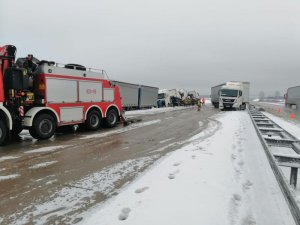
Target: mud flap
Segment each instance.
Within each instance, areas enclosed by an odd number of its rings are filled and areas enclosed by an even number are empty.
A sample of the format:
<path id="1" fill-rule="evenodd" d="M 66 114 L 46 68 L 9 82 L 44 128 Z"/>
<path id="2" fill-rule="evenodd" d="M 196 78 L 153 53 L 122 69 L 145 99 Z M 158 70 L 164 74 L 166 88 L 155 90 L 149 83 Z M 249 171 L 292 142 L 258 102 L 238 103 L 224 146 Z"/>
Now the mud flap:
<path id="1" fill-rule="evenodd" d="M 120 120 L 122 124 L 123 122 L 123 126 L 127 126 L 128 124 L 128 123 L 127 119 L 125 115 L 125 111 L 122 111 L 120 115 Z"/>
<path id="2" fill-rule="evenodd" d="M 125 111 L 122 111 L 120 116 L 120 120 L 123 124 L 123 126 L 126 126 L 132 123 L 134 123 L 142 121 L 142 119 L 140 118 L 129 118 L 131 119 L 126 118 L 125 113 Z"/>

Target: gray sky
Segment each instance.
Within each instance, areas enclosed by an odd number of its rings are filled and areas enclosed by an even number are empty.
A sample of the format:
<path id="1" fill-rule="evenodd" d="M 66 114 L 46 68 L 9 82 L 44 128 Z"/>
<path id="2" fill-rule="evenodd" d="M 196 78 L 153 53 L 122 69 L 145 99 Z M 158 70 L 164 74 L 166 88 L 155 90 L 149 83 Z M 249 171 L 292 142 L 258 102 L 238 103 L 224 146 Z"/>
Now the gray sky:
<path id="1" fill-rule="evenodd" d="M 210 94 L 210 87 L 226 81 L 234 80 L 251 81 L 251 95 L 257 95 L 262 89 L 267 94 L 274 94 L 277 89 L 283 94 L 288 87 L 300 84 L 300 2 L 296 0 L 140 0 L 11 0 L 0 0 L 0 45 L 13 44 L 18 48 L 18 56 L 22 57 L 32 52 L 39 59 L 51 60 L 62 63 L 76 63 L 95 68 L 100 68 L 107 71 L 111 79 L 134 83 L 138 83 L 161 88 L 184 88 L 190 90 L 194 89 L 203 94 Z"/>

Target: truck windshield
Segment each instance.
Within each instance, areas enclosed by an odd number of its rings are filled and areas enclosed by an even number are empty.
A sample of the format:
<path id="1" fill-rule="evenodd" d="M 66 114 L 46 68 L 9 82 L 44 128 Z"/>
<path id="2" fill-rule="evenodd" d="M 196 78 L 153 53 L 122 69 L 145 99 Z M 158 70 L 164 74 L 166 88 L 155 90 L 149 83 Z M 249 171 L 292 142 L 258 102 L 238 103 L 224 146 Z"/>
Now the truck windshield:
<path id="1" fill-rule="evenodd" d="M 237 97 L 238 95 L 238 90 L 223 89 L 222 89 L 220 93 L 221 96 L 233 97 Z"/>
<path id="2" fill-rule="evenodd" d="M 165 93 L 162 93 L 158 94 L 158 99 L 164 99 L 165 97 Z"/>

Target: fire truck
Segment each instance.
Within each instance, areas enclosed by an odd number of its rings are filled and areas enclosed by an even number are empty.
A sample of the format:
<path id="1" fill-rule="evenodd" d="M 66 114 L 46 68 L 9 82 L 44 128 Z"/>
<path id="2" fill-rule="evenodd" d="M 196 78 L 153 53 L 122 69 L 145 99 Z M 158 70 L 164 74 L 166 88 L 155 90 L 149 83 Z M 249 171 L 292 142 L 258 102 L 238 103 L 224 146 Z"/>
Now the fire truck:
<path id="1" fill-rule="evenodd" d="M 112 85 L 103 70 L 97 70 L 74 64 L 68 64 L 64 65 L 49 61 L 42 60 L 33 62 L 27 59 L 22 63 L 19 59 L 15 62 L 17 48 L 12 45 L 6 45 L 0 48 L 0 145 L 4 145 L 10 136 L 19 134 L 24 129 L 28 129 L 31 135 L 36 139 L 47 139 L 53 136 L 57 128 L 68 125 L 73 125 L 82 124 L 89 130 L 96 130 L 102 125 L 109 127 L 114 127 L 122 117 L 122 106 L 120 92 L 118 86 Z M 31 67 L 26 63 L 27 62 L 31 63 Z"/>

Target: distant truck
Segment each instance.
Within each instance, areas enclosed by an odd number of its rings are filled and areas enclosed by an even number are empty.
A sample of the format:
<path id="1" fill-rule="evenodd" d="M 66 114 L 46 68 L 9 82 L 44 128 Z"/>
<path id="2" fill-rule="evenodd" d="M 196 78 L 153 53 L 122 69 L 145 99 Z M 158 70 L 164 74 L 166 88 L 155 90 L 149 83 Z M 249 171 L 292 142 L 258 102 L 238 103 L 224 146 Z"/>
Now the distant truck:
<path id="1" fill-rule="evenodd" d="M 227 109 L 235 109 L 242 110 L 246 109 L 246 105 L 249 103 L 249 99 L 250 83 L 248 82 L 231 81 L 211 88 L 211 92 L 212 104 L 217 108 L 222 109 L 220 110 Z"/>
<path id="2" fill-rule="evenodd" d="M 158 91 L 157 103 L 158 107 L 162 107 L 177 106 L 180 104 L 181 96 L 180 91 L 176 89 L 172 89 L 166 90 L 168 89 L 163 89 Z"/>
<path id="3" fill-rule="evenodd" d="M 148 108 L 155 107 L 157 106 L 157 102 L 158 88 L 156 87 L 145 86 L 145 85 L 126 83 L 128 82 L 116 81 L 115 80 L 110 82 L 120 88 L 120 92 L 122 100 L 122 105 L 125 110 L 135 109 Z"/>
<path id="4" fill-rule="evenodd" d="M 291 87 L 287 89 L 287 93 L 284 95 L 285 101 L 285 103 L 286 107 L 293 108 L 297 108 L 295 109 L 300 110 L 300 86 L 294 86 L 296 87 Z"/>

